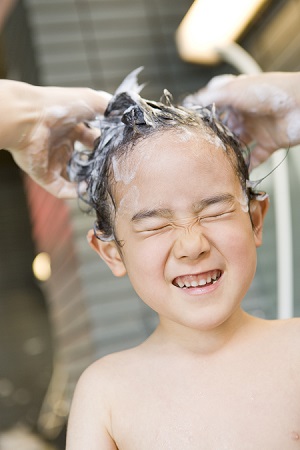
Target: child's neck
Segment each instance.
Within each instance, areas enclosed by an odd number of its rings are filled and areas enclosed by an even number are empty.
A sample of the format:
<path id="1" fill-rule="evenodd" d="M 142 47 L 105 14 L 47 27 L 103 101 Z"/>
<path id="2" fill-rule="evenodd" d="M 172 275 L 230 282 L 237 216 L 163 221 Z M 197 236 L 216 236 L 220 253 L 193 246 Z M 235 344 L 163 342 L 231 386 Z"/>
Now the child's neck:
<path id="1" fill-rule="evenodd" d="M 214 328 L 206 330 L 201 330 L 187 327 L 160 317 L 160 322 L 157 328 L 151 337 L 152 345 L 156 340 L 159 344 L 161 349 L 164 345 L 166 349 L 168 348 L 186 353 L 191 353 L 201 355 L 209 355 L 224 350 L 230 341 L 230 345 L 239 339 L 240 335 L 248 332 L 248 327 L 256 319 L 246 314 L 242 309 L 238 309 L 226 322 Z"/>

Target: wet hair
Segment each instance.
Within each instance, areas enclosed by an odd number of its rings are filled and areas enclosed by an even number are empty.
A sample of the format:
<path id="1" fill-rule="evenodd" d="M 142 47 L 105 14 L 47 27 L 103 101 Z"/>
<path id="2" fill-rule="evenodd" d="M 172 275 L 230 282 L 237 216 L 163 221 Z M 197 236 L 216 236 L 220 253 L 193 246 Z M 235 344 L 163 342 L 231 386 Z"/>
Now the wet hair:
<path id="1" fill-rule="evenodd" d="M 83 151 L 75 152 L 69 164 L 68 171 L 71 180 L 79 183 L 79 189 L 80 197 L 96 212 L 95 233 L 101 240 L 115 240 L 114 223 L 115 204 L 112 189 L 114 182 L 112 164 L 113 158 L 119 159 L 123 155 L 129 153 L 137 143 L 155 134 L 170 130 L 178 130 L 179 127 L 199 129 L 208 134 L 219 138 L 246 195 L 249 202 L 256 194 L 249 183 L 249 153 L 246 147 L 243 147 L 238 139 L 223 123 L 217 113 L 214 104 L 204 107 L 200 106 L 186 107 L 173 105 L 171 94 L 165 90 L 160 102 L 150 101 L 142 98 L 139 93 L 143 86 L 139 86 L 137 82 L 137 75 L 141 69 L 137 69 L 126 77 L 110 101 L 103 117 L 99 122 L 101 135 L 95 142 L 94 152 Z"/>

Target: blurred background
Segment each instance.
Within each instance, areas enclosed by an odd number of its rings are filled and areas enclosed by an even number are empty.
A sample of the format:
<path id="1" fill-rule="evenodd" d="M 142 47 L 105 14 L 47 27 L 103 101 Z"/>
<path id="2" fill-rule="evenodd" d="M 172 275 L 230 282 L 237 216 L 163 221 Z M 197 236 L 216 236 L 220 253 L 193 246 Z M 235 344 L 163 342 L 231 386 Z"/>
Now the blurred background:
<path id="1" fill-rule="evenodd" d="M 157 322 L 156 316 L 134 294 L 127 279 L 114 279 L 107 268 L 87 246 L 85 236 L 94 219 L 82 213 L 76 201 L 64 201 L 53 198 L 23 175 L 6 152 L 0 151 L 0 450 L 27 450 L 64 449 L 65 427 L 74 387 L 81 372 L 94 360 L 106 354 L 138 344 L 150 334 Z M 181 60 L 176 47 L 175 32 L 192 4 L 192 0 L 0 0 L 0 76 L 40 85 L 83 86 L 113 92 L 128 73 L 140 65 L 146 67 L 140 76 L 141 82 L 148 82 L 142 94 L 147 98 L 159 99 L 164 88 L 168 89 L 178 101 L 206 84 L 212 76 L 224 73 L 238 73 L 235 68 L 224 62 L 211 66 Z M 300 0 L 269 0 L 255 15 L 240 34 L 238 43 L 251 54 L 265 71 L 300 71 Z M 277 278 L 274 210 L 272 206 L 265 225 L 265 243 L 259 251 L 258 271 L 252 287 L 244 302 L 245 309 L 257 316 L 273 319 L 277 314 Z M 300 267 L 300 248 L 299 244 L 300 214 L 299 202 L 300 152 L 291 150 L 286 162 L 289 173 L 292 208 L 294 274 L 298 274 Z M 295 301 L 294 314 L 300 314 L 300 279 L 295 275 L 294 286 Z M 264 183 L 264 188 L 270 193 L 272 205 L 273 183 L 271 174 Z M 267 174 L 271 166 L 267 163 L 260 168 L 260 173 Z M 219 25 L 212 21 L 209 26 L 213 32 Z M 32 267 L 35 256 L 35 272 Z"/>

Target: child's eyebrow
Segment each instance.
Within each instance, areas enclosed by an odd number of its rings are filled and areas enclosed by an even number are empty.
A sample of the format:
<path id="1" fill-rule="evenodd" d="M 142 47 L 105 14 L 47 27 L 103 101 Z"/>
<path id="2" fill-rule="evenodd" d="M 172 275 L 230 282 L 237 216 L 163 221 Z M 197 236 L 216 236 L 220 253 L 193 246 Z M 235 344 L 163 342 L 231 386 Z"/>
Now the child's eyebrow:
<path id="1" fill-rule="evenodd" d="M 233 195 L 229 193 L 221 193 L 223 194 L 218 194 L 214 196 L 204 199 L 198 202 L 194 203 L 193 207 L 195 211 L 199 212 L 208 207 L 209 206 L 216 204 L 224 204 L 228 205 L 233 203 L 235 201 L 236 197 Z"/>
<path id="2" fill-rule="evenodd" d="M 173 216 L 173 211 L 168 209 L 159 208 L 159 209 L 146 210 L 142 210 L 137 213 L 133 215 L 131 221 L 135 222 L 148 218 L 156 217 L 161 218 L 165 218 L 169 219 Z"/>
<path id="3" fill-rule="evenodd" d="M 219 194 L 202 200 L 193 204 L 194 211 L 199 212 L 211 205 L 218 204 L 232 204 L 236 198 L 232 194 L 226 193 L 224 194 Z M 131 219 L 132 222 L 137 222 L 149 218 L 163 218 L 170 219 L 174 217 L 175 211 L 165 208 L 157 208 L 159 209 L 142 210 L 133 215 Z"/>

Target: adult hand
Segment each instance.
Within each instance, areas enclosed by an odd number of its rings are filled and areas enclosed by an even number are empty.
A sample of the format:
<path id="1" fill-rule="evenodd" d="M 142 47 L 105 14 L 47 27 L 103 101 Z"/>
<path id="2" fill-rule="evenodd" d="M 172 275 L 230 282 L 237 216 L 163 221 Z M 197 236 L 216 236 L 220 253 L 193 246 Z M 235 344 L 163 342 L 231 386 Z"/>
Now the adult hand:
<path id="1" fill-rule="evenodd" d="M 244 144 L 251 145 L 251 168 L 256 166 L 267 159 L 273 151 L 283 147 L 287 148 L 300 143 L 300 73 L 290 73 L 274 72 L 255 75 L 242 75 L 238 76 L 226 75 L 213 78 L 209 84 L 194 95 L 188 96 L 185 100 L 184 104 L 199 104 L 206 105 L 215 103 L 219 110 L 223 111 L 228 127 L 237 134 Z"/>
<path id="2" fill-rule="evenodd" d="M 92 148 L 94 140 L 98 135 L 98 131 L 87 127 L 83 122 L 93 120 L 97 115 L 104 112 L 111 96 L 107 93 L 102 91 L 96 91 L 86 88 L 67 88 L 34 86 L 24 83 L 7 80 L 0 80 L 0 96 L 2 107 L 0 113 L 0 147 L 9 150 L 17 164 L 34 180 L 52 194 L 61 198 L 71 198 L 77 195 L 76 186 L 67 180 L 66 167 L 74 148 L 75 141 L 80 141 L 84 146 Z"/>

